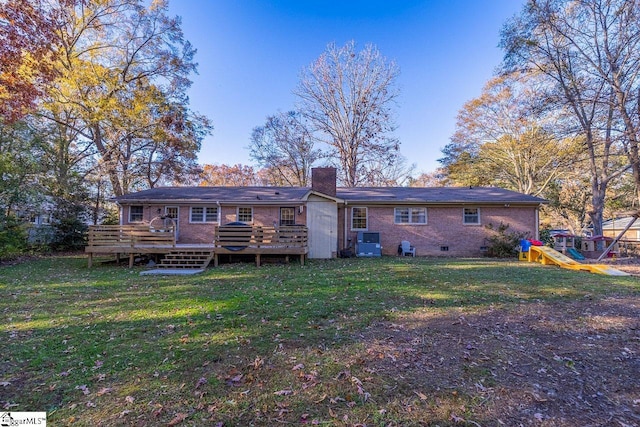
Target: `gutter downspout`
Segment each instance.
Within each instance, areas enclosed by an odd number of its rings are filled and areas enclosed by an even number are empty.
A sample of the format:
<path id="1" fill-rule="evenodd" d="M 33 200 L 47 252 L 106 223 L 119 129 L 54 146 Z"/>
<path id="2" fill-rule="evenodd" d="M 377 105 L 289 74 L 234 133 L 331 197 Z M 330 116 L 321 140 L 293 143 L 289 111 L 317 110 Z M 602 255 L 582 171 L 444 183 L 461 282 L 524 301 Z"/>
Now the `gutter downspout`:
<path id="1" fill-rule="evenodd" d="M 344 230 L 343 237 L 343 248 L 346 249 L 348 248 L 347 243 L 347 221 L 348 215 L 347 213 L 348 209 L 347 207 L 348 203 L 345 199 L 344 204 L 344 219 L 343 226 Z"/>
<path id="2" fill-rule="evenodd" d="M 540 207 L 538 206 L 535 211 L 535 240 L 539 240 L 539 213 Z"/>
<path id="3" fill-rule="evenodd" d="M 217 208 L 218 211 L 217 216 L 218 224 L 221 225 L 221 205 L 219 201 L 216 201 Z"/>

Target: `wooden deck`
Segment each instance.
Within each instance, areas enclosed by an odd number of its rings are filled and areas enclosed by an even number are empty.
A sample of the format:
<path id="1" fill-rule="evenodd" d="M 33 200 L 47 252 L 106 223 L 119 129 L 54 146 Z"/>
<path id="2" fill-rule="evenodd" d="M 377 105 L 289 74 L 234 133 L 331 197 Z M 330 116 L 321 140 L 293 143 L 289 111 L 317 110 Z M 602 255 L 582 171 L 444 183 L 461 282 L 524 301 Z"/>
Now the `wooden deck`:
<path id="1" fill-rule="evenodd" d="M 306 226 L 286 226 L 278 227 L 225 225 L 216 227 L 214 241 L 209 244 L 187 243 L 176 243 L 174 230 L 155 230 L 146 225 L 124 225 L 90 226 L 88 233 L 88 244 L 84 250 L 88 255 L 88 267 L 92 266 L 94 254 L 113 254 L 117 257 L 124 255 L 129 255 L 129 266 L 132 267 L 136 255 L 147 254 L 164 254 L 194 251 L 210 251 L 214 262 L 214 266 L 218 266 L 219 256 L 225 254 L 254 255 L 257 267 L 261 265 L 261 255 L 292 255 L 299 256 L 302 265 L 308 252 L 308 232 Z"/>
<path id="2" fill-rule="evenodd" d="M 161 254 L 166 253 L 176 246 L 175 233 L 171 230 L 164 231 L 151 229 L 148 225 L 108 225 L 90 226 L 88 232 L 88 244 L 84 250 L 88 255 L 88 266 L 91 267 L 94 254 L 114 254 L 118 256 L 121 254 L 129 255 L 129 264 L 132 268 L 135 255 L 152 253 Z"/>
<path id="3" fill-rule="evenodd" d="M 246 254 L 255 255 L 256 265 L 260 267 L 261 255 L 299 255 L 302 266 L 308 251 L 308 231 L 306 226 L 284 226 L 278 227 L 260 226 L 224 225 L 216 227 L 214 241 L 214 266 L 218 266 L 220 254 Z"/>

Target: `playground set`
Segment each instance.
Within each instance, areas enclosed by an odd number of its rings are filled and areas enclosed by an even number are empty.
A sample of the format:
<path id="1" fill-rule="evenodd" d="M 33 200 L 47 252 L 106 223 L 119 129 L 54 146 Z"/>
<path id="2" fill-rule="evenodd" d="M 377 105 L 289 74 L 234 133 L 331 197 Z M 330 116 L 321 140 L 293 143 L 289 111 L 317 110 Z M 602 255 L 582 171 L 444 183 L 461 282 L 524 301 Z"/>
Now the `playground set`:
<path id="1" fill-rule="evenodd" d="M 544 265 L 555 265 L 570 270 L 585 271 L 593 273 L 615 276 L 629 276 L 628 273 L 621 271 L 604 264 L 583 264 L 577 260 L 584 260 L 585 256 L 580 253 L 574 246 L 575 240 L 574 236 L 568 235 L 556 235 L 554 238 L 554 248 L 544 246 L 541 242 L 533 240 L 520 240 L 519 261 L 538 262 Z M 571 254 L 572 258 L 564 254 Z"/>

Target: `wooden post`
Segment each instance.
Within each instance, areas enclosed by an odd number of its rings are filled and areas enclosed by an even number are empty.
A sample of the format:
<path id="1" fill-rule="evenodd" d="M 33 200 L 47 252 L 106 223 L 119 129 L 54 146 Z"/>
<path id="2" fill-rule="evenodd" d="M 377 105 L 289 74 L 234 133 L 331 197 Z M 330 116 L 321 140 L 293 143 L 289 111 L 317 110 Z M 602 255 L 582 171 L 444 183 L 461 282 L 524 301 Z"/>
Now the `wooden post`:
<path id="1" fill-rule="evenodd" d="M 133 268 L 134 260 L 134 253 L 130 253 L 129 260 L 129 268 Z"/>
<path id="2" fill-rule="evenodd" d="M 634 214 L 636 215 L 633 215 L 632 219 L 624 229 L 623 231 L 616 236 L 612 242 L 599 257 L 597 260 L 598 262 L 602 260 L 611 250 L 613 247 L 618 241 L 628 230 L 635 222 L 638 218 L 638 214 Z"/>
<path id="3" fill-rule="evenodd" d="M 89 252 L 88 257 L 88 268 L 92 268 L 92 263 L 93 253 L 91 252 Z"/>

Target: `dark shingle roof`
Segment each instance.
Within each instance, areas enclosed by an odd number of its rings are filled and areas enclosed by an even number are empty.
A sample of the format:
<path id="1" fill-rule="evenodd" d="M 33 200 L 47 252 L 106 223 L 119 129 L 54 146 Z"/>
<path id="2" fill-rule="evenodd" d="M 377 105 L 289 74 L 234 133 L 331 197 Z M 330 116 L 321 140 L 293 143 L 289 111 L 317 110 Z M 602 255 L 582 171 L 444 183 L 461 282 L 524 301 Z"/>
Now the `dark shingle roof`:
<path id="1" fill-rule="evenodd" d="M 350 202 L 395 202 L 393 201 L 436 203 L 529 203 L 534 204 L 545 203 L 544 199 L 504 189 L 491 187 L 376 187 L 363 188 L 338 188 L 337 196 Z"/>
<path id="2" fill-rule="evenodd" d="M 546 203 L 544 199 L 499 188 L 489 187 L 358 187 L 356 188 L 337 188 L 337 197 L 350 203 L 396 203 L 400 202 L 413 203 L 513 203 L 535 204 Z M 128 194 L 114 199 L 119 202 L 130 203 L 161 202 L 202 202 L 206 203 L 225 202 L 237 202 L 241 203 L 256 202 L 272 203 L 300 201 L 312 190 L 308 187 L 161 187 Z"/>
<path id="3" fill-rule="evenodd" d="M 300 200 L 309 192 L 309 188 L 299 187 L 160 187 L 124 195 L 114 199 L 119 202 L 148 202 L 171 201 L 206 202 L 232 202 L 270 201 L 274 202 Z"/>

